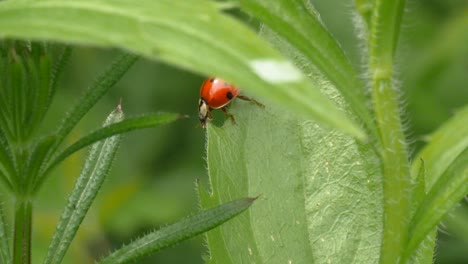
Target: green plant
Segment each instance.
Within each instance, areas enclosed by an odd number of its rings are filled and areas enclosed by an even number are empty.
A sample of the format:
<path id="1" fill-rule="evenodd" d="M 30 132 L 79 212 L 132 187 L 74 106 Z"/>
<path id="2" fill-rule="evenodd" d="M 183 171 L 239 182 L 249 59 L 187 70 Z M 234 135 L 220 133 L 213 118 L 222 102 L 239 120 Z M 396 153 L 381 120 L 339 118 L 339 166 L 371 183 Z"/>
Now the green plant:
<path id="1" fill-rule="evenodd" d="M 365 67 L 362 73 L 352 65 L 335 38 L 330 34 L 309 0 L 238 0 L 233 3 L 262 23 L 259 37 L 244 25 L 221 11 L 234 5 L 206 0 L 182 1 L 160 1 L 142 0 L 136 5 L 131 0 L 71 1 L 46 0 L 42 1 L 3 1 L 0 5 L 0 35 L 16 38 L 53 41 L 109 47 L 117 47 L 208 75 L 222 76 L 260 97 L 267 106 L 264 110 L 235 101 L 232 111 L 238 121 L 237 125 L 227 124 L 220 128 L 210 125 L 208 129 L 207 155 L 211 194 L 198 187 L 202 208 L 213 207 L 239 197 L 262 195 L 256 208 L 235 218 L 207 235 L 210 254 L 206 261 L 210 263 L 432 263 L 436 226 L 468 191 L 467 133 L 468 108 L 464 108 L 432 136 L 430 141 L 418 155 L 425 161 L 410 161 L 401 119 L 395 61 L 405 1 L 371 0 L 355 0 L 357 27 L 361 34 Z M 35 153 L 40 157 L 52 142 L 44 140 Z M 27 204 L 19 206 L 18 214 L 27 216 L 30 209 Z M 114 262 L 122 253 L 116 253 L 105 261 Z M 131 248 L 119 252 L 132 252 Z"/>
<path id="2" fill-rule="evenodd" d="M 31 243 L 33 207 L 38 192 L 46 180 L 50 177 L 52 169 L 74 153 L 87 146 L 92 145 L 91 149 L 52 239 L 45 263 L 60 263 L 109 172 L 113 160 L 121 140 L 121 134 L 132 130 L 152 127 L 172 122 L 184 117 L 176 114 L 156 113 L 125 119 L 121 104 L 108 116 L 102 127 L 81 138 L 66 148 L 60 149 L 63 141 L 82 118 L 111 87 L 117 82 L 138 59 L 135 55 L 123 54 L 93 83 L 55 131 L 46 136 L 40 135 L 36 132 L 52 101 L 57 87 L 57 81 L 70 56 L 71 48 L 64 47 L 54 63 L 50 54 L 55 50 L 53 46 L 26 42 L 6 41 L 1 44 L 1 68 L 2 76 L 0 90 L 2 94 L 2 103 L 0 123 L 0 179 L 4 187 L 14 198 L 13 256 L 10 256 L 8 237 L 2 215 L 0 225 L 2 244 L 0 250 L 2 263 L 31 263 Z M 221 223 L 246 209 L 254 201 L 251 199 L 240 199 L 219 207 L 199 213 L 186 220 L 143 237 L 145 247 L 135 242 L 125 247 L 131 249 L 119 255 L 119 263 L 127 262 L 197 234 Z M 132 252 L 136 246 L 141 249 Z"/>

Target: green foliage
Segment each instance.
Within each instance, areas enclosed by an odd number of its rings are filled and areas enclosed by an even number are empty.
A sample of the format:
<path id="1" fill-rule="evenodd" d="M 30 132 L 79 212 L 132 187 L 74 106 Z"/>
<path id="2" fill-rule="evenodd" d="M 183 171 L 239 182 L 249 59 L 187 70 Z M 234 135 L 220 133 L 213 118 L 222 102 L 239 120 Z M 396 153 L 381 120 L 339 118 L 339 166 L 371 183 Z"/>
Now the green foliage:
<path id="1" fill-rule="evenodd" d="M 271 99 L 296 111 L 340 129 L 362 139 L 366 137 L 362 130 L 342 113 L 307 80 L 305 76 L 266 43 L 245 26 L 220 12 L 218 5 L 208 0 L 184 1 L 162 1 L 142 0 L 136 5 L 127 0 L 106 0 L 102 1 L 84 0 L 71 2 L 50 0 L 51 1 L 7 1 L 0 5 L 0 36 L 41 40 L 65 41 L 81 44 L 120 47 L 148 57 L 157 59 L 209 75 L 221 76 L 257 94 Z M 108 29 L 108 21 L 113 21 L 112 30 Z M 199 54 L 211 54 L 200 59 Z M 227 28 L 230 32 L 229 36 L 225 34 Z"/>
<path id="2" fill-rule="evenodd" d="M 384 221 L 381 256 L 380 263 L 397 263 L 401 257 L 408 240 L 408 220 L 410 216 L 411 189 L 407 149 L 400 116 L 398 96 L 394 81 L 394 55 L 399 36 L 401 19 L 405 4 L 405 0 L 397 1 L 375 0 L 370 26 L 368 63 L 373 106 L 381 144 L 380 150 L 383 174 L 384 207 Z"/>
<path id="3" fill-rule="evenodd" d="M 356 144 L 353 139 L 341 133 L 319 127 L 316 123 L 302 119 L 280 108 L 270 105 L 265 109 L 239 102 L 232 112 L 238 120 L 236 126 L 229 123 L 220 128 L 210 126 L 208 130 L 208 169 L 213 196 L 201 195 L 202 206 L 212 206 L 238 196 L 261 194 L 260 200 L 254 209 L 217 229 L 208 233 L 208 244 L 211 249 L 209 263 L 300 263 L 319 262 L 342 263 L 354 258 L 357 264 L 378 259 L 379 247 L 370 246 L 380 244 L 380 234 L 367 227 L 381 228 L 381 213 L 378 201 L 382 199 L 380 188 L 378 160 L 369 145 Z"/>
<path id="4" fill-rule="evenodd" d="M 134 64 L 140 55 L 199 73 L 222 77 L 234 83 L 266 105 L 265 110 L 247 102 L 234 101 L 229 111 L 236 116 L 237 124 L 228 122 L 219 128 L 210 122 L 207 131 L 207 157 L 210 189 L 206 191 L 198 185 L 199 200 L 204 211 L 139 239 L 103 258 L 102 263 L 121 263 L 135 261 L 154 252 L 211 229 L 232 218 L 229 222 L 207 233 L 208 263 L 432 263 L 437 226 L 468 192 L 467 113 L 466 106 L 428 138 L 428 144 L 410 161 L 410 147 L 405 137 L 399 88 L 431 84 L 432 68 L 443 68 L 450 58 L 466 56 L 466 16 L 459 16 L 449 21 L 440 34 L 443 38 L 430 45 L 427 54 L 402 78 L 396 74 L 400 66 L 414 62 L 401 54 L 400 39 L 406 0 L 354 0 L 356 29 L 359 35 L 363 66 L 359 70 L 344 51 L 351 49 L 340 42 L 311 1 L 289 0 L 233 0 L 229 2 L 202 0 L 185 1 L 117 0 L 37 1 L 0 1 L 0 36 L 24 40 L 5 40 L 0 43 L 0 182 L 15 199 L 13 250 L 10 257 L 5 220 L 0 219 L 0 259 L 5 262 L 30 263 L 32 204 L 54 168 L 80 149 L 92 145 L 91 150 L 52 239 L 45 263 L 61 263 L 67 251 L 109 171 L 121 134 L 132 130 L 165 124 L 180 119 L 180 114 L 151 114 L 119 121 L 115 120 L 63 147 L 79 122 Z M 41 135 L 40 128 L 59 86 L 58 80 L 71 56 L 71 47 L 57 48 L 41 41 L 60 42 L 126 50 L 92 84 L 56 130 Z M 260 25 L 260 35 L 232 17 L 226 9 L 238 7 Z M 455 210 L 445 220 L 457 226 L 467 217 L 462 210 Z M 177 156 L 178 148 L 171 146 L 158 152 L 166 161 Z M 254 200 L 240 197 L 259 197 L 256 207 L 241 214 Z M 119 110 L 111 114 L 112 118 L 121 118 Z M 175 134 L 178 145 L 184 146 L 184 142 Z"/>
<path id="5" fill-rule="evenodd" d="M 4 184 L 14 197 L 15 203 L 13 246 L 13 255 L 10 260 L 8 241 L 8 235 L 5 231 L 5 222 L 2 215 L 0 223 L 1 245 L 1 258 L 6 263 L 31 263 L 31 245 L 33 202 L 44 181 L 50 176 L 51 170 L 75 152 L 93 143 L 88 159 L 70 197 L 69 202 L 57 227 L 57 231 L 52 240 L 45 263 L 61 263 L 66 252 L 109 171 L 119 144 L 121 134 L 132 130 L 157 126 L 177 120 L 181 116 L 174 114 L 151 114 L 122 121 L 123 117 L 121 105 L 108 117 L 103 127 L 80 139 L 64 150 L 59 150 L 61 144 L 73 128 L 109 89 L 124 75 L 137 59 L 135 55 L 123 54 L 102 74 L 81 99 L 76 107 L 66 117 L 57 130 L 46 136 L 33 137 L 50 105 L 57 85 L 57 81 L 71 53 L 71 49 L 67 47 L 63 49 L 52 68 L 51 46 L 15 41 L 2 43 L 1 57 L 2 68 L 6 74 L 1 76 L 2 92 L 5 104 L 0 110 L 2 118 L 0 122 L 0 140 L 1 144 L 0 157 L 0 177 Z"/>
<path id="6" fill-rule="evenodd" d="M 104 259 L 98 262 L 102 264 L 127 263 L 135 262 L 145 256 L 164 248 L 175 244 L 181 241 L 207 231 L 219 225 L 249 208 L 257 198 L 244 198 L 235 200 L 211 209 L 200 212 L 197 214 L 186 218 L 174 224 L 164 227 L 159 230 L 146 235 L 128 245 L 122 247 Z"/>
<path id="7" fill-rule="evenodd" d="M 428 141 L 432 143 L 424 147 L 416 156 L 420 157 L 425 161 L 426 179 L 425 189 L 429 190 L 434 187 L 435 183 L 440 179 L 447 169 L 462 152 L 468 148 L 468 128 L 466 125 L 466 120 L 468 120 L 468 106 L 461 109 L 448 121 L 435 132 L 429 136 Z M 421 168 L 419 163 L 415 162 L 412 165 L 412 174 L 416 175 Z"/>
<path id="8" fill-rule="evenodd" d="M 291 114 L 273 105 L 267 105 L 267 110 L 244 106 L 231 112 L 241 121 L 236 127 L 227 124 L 220 128 L 210 126 L 208 130 L 208 167 L 212 194 L 201 195 L 201 204 L 211 206 L 227 201 L 229 197 L 262 193 L 265 199 L 256 209 L 207 234 L 210 253 L 209 263 L 376 263 L 432 263 L 435 227 L 468 191 L 466 180 L 467 163 L 463 156 L 456 159 L 458 154 L 465 149 L 466 134 L 460 124 L 468 119 L 459 115 L 457 125 L 445 129 L 452 132 L 459 129 L 450 141 L 457 149 L 450 153 L 442 139 L 428 145 L 429 149 L 438 148 L 435 155 L 448 156 L 445 164 L 432 158 L 428 167 L 441 166 L 447 170 L 434 190 L 426 191 L 425 186 L 433 174 L 423 167 L 411 179 L 409 159 L 399 108 L 400 104 L 394 74 L 394 55 L 397 46 L 404 1 L 356 1 L 358 10 L 368 24 L 369 38 L 364 39 L 369 50 L 366 69 L 371 92 L 375 123 L 378 131 L 368 144 L 363 144 Z M 322 82 L 322 91 L 339 104 L 354 113 L 364 123 L 362 112 L 356 111 L 358 103 L 347 94 L 352 90 L 348 85 L 343 92 L 338 82 L 328 76 L 339 77 L 338 65 L 325 74 L 316 55 L 313 59 L 304 52 L 307 39 L 296 29 L 307 26 L 308 32 L 317 30 L 309 21 L 319 21 L 316 12 L 304 13 L 314 8 L 298 2 L 291 6 L 284 1 L 240 1 L 242 6 L 269 27 L 264 36 L 312 77 L 311 82 Z M 321 47 L 313 42 L 328 41 L 323 37 L 307 41 L 310 46 Z M 333 51 L 332 47 L 321 54 Z M 374 7 L 369 15 L 369 5 Z M 358 94 L 361 100 L 366 100 L 364 96 Z"/>
<path id="9" fill-rule="evenodd" d="M 130 118 L 116 123 L 109 124 L 81 138 L 70 146 L 54 157 L 49 163 L 44 170 L 43 175 L 47 175 L 55 166 L 77 151 L 89 145 L 112 136 L 128 132 L 133 130 L 152 127 L 168 123 L 183 117 L 179 115 L 166 113 L 168 114 L 149 114 L 139 117 Z M 39 189 L 39 183 L 35 190 Z"/>
<path id="10" fill-rule="evenodd" d="M 4 263 L 10 263 L 11 261 L 11 255 L 9 250 L 10 248 L 7 234 L 5 228 L 5 222 L 3 210 L 3 206 L 0 206 L 0 256 L 0 260 Z"/>
<path id="11" fill-rule="evenodd" d="M 416 246 L 420 244 L 427 234 L 437 226 L 437 225 L 448 212 L 457 205 L 462 198 L 468 193 L 468 149 L 465 149 L 456 159 L 452 161 L 450 165 L 443 174 L 426 195 L 417 210 L 412 219 L 410 227 L 410 237 L 406 251 L 409 256 Z"/>
<path id="12" fill-rule="evenodd" d="M 120 143 L 121 139 L 120 135 L 109 137 L 103 137 L 107 139 L 94 144 L 91 148 L 80 175 L 78 178 L 73 191 L 69 198 L 68 203 L 57 226 L 57 229 L 52 239 L 46 259 L 44 263 L 61 263 L 64 256 L 84 217 L 92 204 L 108 173 L 115 155 Z M 108 117 L 102 126 L 107 126 L 122 121 L 124 117 L 120 104 Z"/>
<path id="13" fill-rule="evenodd" d="M 365 101 L 365 91 L 364 86 L 359 78 L 358 73 L 352 66 L 350 62 L 337 42 L 323 24 L 317 12 L 310 2 L 297 0 L 290 1 L 248 0 L 238 0 L 242 8 L 271 28 L 286 42 L 298 51 L 297 56 L 301 56 L 310 63 L 330 82 L 337 88 L 348 103 L 350 111 L 354 112 L 370 131 L 374 131 L 375 127 L 369 109 L 366 108 Z M 320 88 L 321 84 L 318 83 L 315 85 Z M 298 67 L 304 67 L 300 64 L 297 64 Z"/>

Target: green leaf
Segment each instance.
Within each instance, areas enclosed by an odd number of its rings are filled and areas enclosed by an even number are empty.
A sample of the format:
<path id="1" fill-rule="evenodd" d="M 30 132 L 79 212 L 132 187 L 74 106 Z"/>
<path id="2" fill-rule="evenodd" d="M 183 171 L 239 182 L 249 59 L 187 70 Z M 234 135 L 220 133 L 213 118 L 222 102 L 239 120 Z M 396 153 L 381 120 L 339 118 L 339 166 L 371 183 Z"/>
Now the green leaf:
<path id="1" fill-rule="evenodd" d="M 62 74 L 70 58 L 73 49 L 69 46 L 65 46 L 54 64 L 51 71 L 49 87 L 49 93 L 48 95 L 46 104 L 44 106 L 44 115 L 46 114 L 45 113 L 49 108 L 58 86 L 58 81 Z"/>
<path id="2" fill-rule="evenodd" d="M 202 73 L 222 77 L 249 91 L 278 103 L 290 109 L 353 135 L 361 139 L 366 137 L 364 131 L 341 112 L 306 79 L 304 75 L 246 26 L 220 12 L 218 4 L 205 0 L 179 1 L 169 0 L 142 0 L 136 4 L 129 0 L 90 0 L 68 1 L 47 0 L 43 1 L 5 1 L 0 3 L 0 36 L 26 39 L 59 41 L 80 44 L 110 47 L 120 47 L 151 58 L 160 60 Z"/>
<path id="3" fill-rule="evenodd" d="M 44 166 L 44 162 L 47 156 L 50 152 L 52 148 L 51 147 L 55 144 L 57 140 L 56 136 L 52 135 L 44 138 L 40 140 L 37 144 L 32 147 L 32 150 L 24 171 L 26 181 L 26 185 L 23 189 L 27 191 L 25 192 L 30 192 L 34 184 L 38 179 L 41 167 Z"/>
<path id="4" fill-rule="evenodd" d="M 413 254 L 409 260 L 405 263 L 424 264 L 433 264 L 434 262 L 434 253 L 436 245 L 436 240 L 438 232 L 437 228 L 433 228 L 426 236 L 422 242 L 416 247 Z M 400 262 L 404 264 L 404 261 Z"/>
<path id="5" fill-rule="evenodd" d="M 136 61 L 138 57 L 134 55 L 125 53 L 121 55 L 98 77 L 81 98 L 75 107 L 67 116 L 62 123 L 57 132 L 58 140 L 57 145 L 61 143 L 64 138 L 65 138 L 81 119 L 97 102 L 109 89 L 115 85 Z"/>
<path id="6" fill-rule="evenodd" d="M 252 210 L 209 232 L 207 241 L 210 251 L 208 263 L 238 264 L 245 263 L 375 263 L 379 257 L 382 229 L 381 177 L 378 158 L 369 145 L 358 144 L 350 137 L 322 127 L 315 123 L 303 120 L 277 107 L 260 108 L 243 102 L 234 102 L 231 111 L 238 122 L 234 125 L 227 121 L 221 129 L 210 124 L 207 131 L 207 159 L 212 195 L 201 192 L 200 197 L 202 206 L 207 207 L 221 204 L 237 196 L 250 196 L 260 193 L 262 201 Z M 340 97 L 336 91 L 329 91 L 332 98 Z"/>
<path id="7" fill-rule="evenodd" d="M 30 117 L 29 117 L 31 121 L 29 125 L 29 133 L 39 125 L 46 113 L 48 109 L 49 103 L 48 103 L 51 86 L 50 84 L 51 78 L 51 69 L 52 71 L 51 59 L 49 55 L 42 55 L 38 60 L 37 65 L 32 66 L 37 68 L 36 70 L 38 75 L 37 84 L 36 86 L 30 86 L 31 93 L 34 91 L 36 93 L 35 100 L 28 107 Z"/>
<path id="8" fill-rule="evenodd" d="M 412 165 L 412 175 L 419 175 L 425 170 L 424 184 L 427 191 L 434 187 L 436 182 L 440 180 L 446 170 L 462 152 L 468 148 L 468 140 L 466 136 L 468 133 L 468 129 L 466 125 L 466 120 L 468 120 L 468 107 L 464 107 L 457 112 L 454 116 L 434 133 L 428 137 L 429 143 L 415 156 L 425 160 L 423 164 L 416 159 Z M 413 263 L 432 263 L 430 258 L 423 260 L 424 255 L 433 255 L 435 241 L 436 228 L 434 227 L 430 234 L 418 245 L 418 248 L 426 251 L 426 254 L 422 253 L 419 249 L 415 254 L 411 253 L 413 258 L 416 257 L 418 261 Z M 413 208 L 421 203 L 424 197 L 419 197 L 416 192 L 413 196 Z"/>
<path id="9" fill-rule="evenodd" d="M 209 232 L 207 240 L 211 256 L 206 263 L 236 264 L 241 263 L 270 263 L 274 261 L 280 263 L 351 263 L 375 263 L 380 253 L 382 226 L 382 195 L 380 162 L 371 145 L 359 144 L 350 137 L 308 121 L 275 105 L 269 106 L 264 109 L 235 100 L 230 110 L 237 120 L 236 126 L 228 122 L 221 128 L 210 125 L 207 131 L 207 158 L 211 187 L 211 195 L 200 191 L 201 204 L 205 207 L 218 205 L 230 200 L 234 197 L 261 194 L 264 201 L 252 210 Z M 314 65 L 309 64 L 298 55 L 298 51 L 266 27 L 260 33 L 290 58 L 294 58 L 299 67 L 308 72 L 313 72 Z M 347 107 L 343 99 L 335 88 L 326 82 L 322 82 L 321 91 L 343 108 Z M 311 74 L 311 82 L 321 83 L 323 77 Z"/>
<path id="10" fill-rule="evenodd" d="M 354 0 L 354 2 L 356 9 L 358 12 L 362 17 L 366 25 L 366 30 L 371 24 L 372 14 L 373 6 L 375 1 L 373 0 Z"/>
<path id="11" fill-rule="evenodd" d="M 8 240 L 8 236 L 6 232 L 6 227 L 3 210 L 3 205 L 4 204 L 0 203 L 0 259 L 1 263 L 11 263 L 11 259 L 10 248 Z"/>
<path id="12" fill-rule="evenodd" d="M 0 170 L 0 180 L 1 184 L 7 188 L 7 190 L 12 191 L 13 191 L 13 186 L 9 178 L 8 174 L 4 174 L 6 173 Z M 1 163 L 0 165 L 1 167 Z"/>
<path id="13" fill-rule="evenodd" d="M 436 239 L 437 229 L 433 228 L 432 232 L 429 232 L 421 243 L 417 246 L 408 263 L 427 264 L 432 264 L 433 262 L 434 251 Z M 412 200 L 411 208 L 412 216 L 417 211 L 426 195 L 425 186 L 426 172 L 424 159 L 420 159 L 419 164 L 420 164 L 420 168 L 418 173 L 412 184 Z"/>
<path id="14" fill-rule="evenodd" d="M 89 145 L 109 137 L 134 130 L 145 128 L 153 127 L 169 123 L 183 117 L 177 114 L 161 113 L 150 114 L 139 117 L 129 118 L 119 122 L 110 124 L 95 131 L 82 138 L 64 150 L 54 158 L 52 160 L 47 166 L 42 173 L 42 178 L 39 183 L 37 183 L 35 187 L 36 191 L 39 190 L 42 183 L 49 174 L 49 173 L 55 166 L 77 151 Z"/>
<path id="15" fill-rule="evenodd" d="M 121 248 L 99 262 L 101 264 L 127 263 L 134 262 L 143 257 L 151 254 L 157 251 L 177 243 L 205 232 L 218 226 L 246 210 L 257 198 L 244 198 L 232 201 L 211 209 L 199 212 L 195 215 L 186 218 L 174 224 L 164 227 L 157 231 L 151 233 Z"/>
<path id="16" fill-rule="evenodd" d="M 326 77 L 326 81 L 331 82 L 340 92 L 351 109 L 367 127 L 370 131 L 376 131 L 374 121 L 366 105 L 365 85 L 360 80 L 358 74 L 344 53 L 336 39 L 332 36 L 320 19 L 319 14 L 315 9 L 310 1 L 296 0 L 237 0 L 243 9 L 251 14 L 257 19 L 264 23 L 298 51 L 298 55 L 306 59 L 315 66 L 318 71 Z"/>
<path id="17" fill-rule="evenodd" d="M 10 65 L 10 59 L 6 50 L 3 50 L 3 48 L 7 49 L 7 47 L 0 46 L 2 49 L 0 52 L 1 57 L 0 58 L 0 89 L 2 92 L 2 96 L 0 96 L 0 105 L 4 106 L 0 108 L 0 128 L 2 137 L 11 139 L 13 137 L 11 133 L 12 132 L 10 119 L 11 117 L 10 103 L 12 102 L 10 93 L 11 91 L 9 84 L 9 71 L 11 70 Z M 0 41 L 0 45 L 2 44 Z"/>
<path id="18" fill-rule="evenodd" d="M 2 129 L 0 127 L 0 180 L 3 184 L 5 186 L 10 190 L 12 190 L 11 177 L 13 177 L 16 175 L 15 172 L 13 160 L 11 150 L 10 152 L 10 147 L 5 135 Z"/>
<path id="19" fill-rule="evenodd" d="M 447 122 L 443 125 L 434 133 L 427 138 L 429 142 L 416 156 L 425 160 L 426 180 L 426 189 L 429 190 L 439 179 L 453 161 L 468 147 L 468 128 L 467 124 L 468 116 L 468 106 L 461 109 Z M 416 176 L 420 166 L 418 162 L 413 162 L 412 167 L 412 174 Z"/>
<path id="20" fill-rule="evenodd" d="M 423 159 L 421 158 L 419 164 L 420 162 L 420 166 L 419 171 L 413 184 L 412 193 L 412 211 L 415 212 L 420 205 L 421 202 L 424 198 L 426 194 L 425 190 L 426 172 L 425 163 Z"/>
<path id="21" fill-rule="evenodd" d="M 411 256 L 414 250 L 421 242 L 437 225 L 442 219 L 468 192 L 468 147 L 463 151 L 458 156 L 437 181 L 430 190 L 422 202 L 421 205 L 411 221 L 410 230 L 409 242 L 405 252 L 405 257 Z"/>
<path id="22" fill-rule="evenodd" d="M 103 183 L 105 178 L 109 172 L 121 139 L 121 135 L 116 135 L 101 141 L 95 143 L 91 148 L 79 177 L 76 182 L 74 188 L 63 213 L 62 214 L 53 237 L 44 264 L 56 263 L 61 263 L 64 256 L 78 229 L 81 223 L 95 198 Z M 107 118 L 103 126 L 107 126 L 113 123 L 123 120 L 123 115 L 120 105 Z"/>
<path id="23" fill-rule="evenodd" d="M 10 115 L 9 119 L 10 125 L 10 133 L 8 133 L 12 135 L 12 141 L 14 142 L 21 141 L 23 129 L 22 128 L 22 117 L 24 117 L 23 110 L 26 104 L 25 100 L 24 87 L 26 85 L 25 74 L 25 70 L 24 66 L 20 57 L 19 57 L 10 64 L 9 75 L 9 88 L 11 95 L 11 100 L 9 104 L 10 110 Z"/>

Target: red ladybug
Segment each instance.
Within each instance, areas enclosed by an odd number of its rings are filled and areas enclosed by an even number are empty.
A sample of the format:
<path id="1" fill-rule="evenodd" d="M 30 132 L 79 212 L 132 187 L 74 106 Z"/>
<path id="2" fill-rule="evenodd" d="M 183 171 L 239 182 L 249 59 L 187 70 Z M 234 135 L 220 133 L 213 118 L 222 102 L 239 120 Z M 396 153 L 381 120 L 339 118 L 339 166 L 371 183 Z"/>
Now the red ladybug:
<path id="1" fill-rule="evenodd" d="M 233 85 L 228 83 L 220 78 L 211 77 L 206 79 L 202 85 L 200 90 L 199 109 L 199 119 L 202 127 L 205 128 L 207 119 L 209 121 L 213 119 L 211 112 L 212 109 L 217 109 L 221 108 L 225 115 L 230 118 L 235 124 L 235 119 L 233 115 L 228 113 L 225 107 L 236 97 L 243 100 L 253 102 L 259 106 L 264 107 L 264 105 L 260 103 L 253 99 L 249 98 L 245 96 L 239 95 L 240 91 L 238 88 Z"/>

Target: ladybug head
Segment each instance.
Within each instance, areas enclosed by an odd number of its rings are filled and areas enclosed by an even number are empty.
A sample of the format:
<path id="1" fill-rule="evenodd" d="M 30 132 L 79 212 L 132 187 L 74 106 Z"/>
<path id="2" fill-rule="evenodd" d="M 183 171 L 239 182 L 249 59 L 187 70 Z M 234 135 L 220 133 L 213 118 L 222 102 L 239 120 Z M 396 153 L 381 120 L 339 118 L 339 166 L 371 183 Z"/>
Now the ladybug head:
<path id="1" fill-rule="evenodd" d="M 212 119 L 210 116 L 210 112 L 208 104 L 207 104 L 203 98 L 200 98 L 199 103 L 199 115 L 198 115 L 200 123 L 202 127 L 202 128 L 206 128 L 206 122 L 208 119 L 208 121 Z"/>

